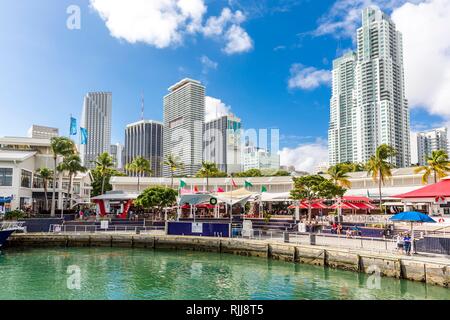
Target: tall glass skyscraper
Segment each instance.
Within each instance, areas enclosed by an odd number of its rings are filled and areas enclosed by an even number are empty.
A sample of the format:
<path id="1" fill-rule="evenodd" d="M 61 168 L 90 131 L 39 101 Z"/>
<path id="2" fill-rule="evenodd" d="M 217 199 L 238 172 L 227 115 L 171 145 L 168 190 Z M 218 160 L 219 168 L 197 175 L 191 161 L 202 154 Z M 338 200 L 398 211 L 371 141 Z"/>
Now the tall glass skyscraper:
<path id="1" fill-rule="evenodd" d="M 170 154 L 176 157 L 184 164 L 184 168 L 176 172 L 176 175 L 190 176 L 194 176 L 201 167 L 202 161 L 203 129 L 205 117 L 205 87 L 198 81 L 190 79 L 184 79 L 169 88 L 169 93 L 164 98 L 164 129 L 163 140 L 164 156 L 165 160 Z M 164 165 L 163 174 L 166 178 L 170 176 L 170 171 L 168 167 Z"/>
<path id="2" fill-rule="evenodd" d="M 330 105 L 329 158 L 331 165 L 345 161 L 366 163 L 380 144 L 389 144 L 396 149 L 398 154 L 391 162 L 398 167 L 406 167 L 410 165 L 410 125 L 408 101 L 405 96 L 402 36 L 397 30 L 390 17 L 377 8 L 365 8 L 362 14 L 362 27 L 357 30 L 357 51 L 335 60 L 333 74 L 333 95 Z"/>
<path id="3" fill-rule="evenodd" d="M 90 92 L 85 96 L 82 113 L 82 117 L 80 126 L 87 129 L 88 135 L 87 144 L 80 147 L 81 158 L 84 166 L 90 169 L 94 168 L 95 164 L 93 163 L 100 154 L 106 152 L 110 153 L 111 139 L 112 100 L 112 93 L 108 92 Z"/>

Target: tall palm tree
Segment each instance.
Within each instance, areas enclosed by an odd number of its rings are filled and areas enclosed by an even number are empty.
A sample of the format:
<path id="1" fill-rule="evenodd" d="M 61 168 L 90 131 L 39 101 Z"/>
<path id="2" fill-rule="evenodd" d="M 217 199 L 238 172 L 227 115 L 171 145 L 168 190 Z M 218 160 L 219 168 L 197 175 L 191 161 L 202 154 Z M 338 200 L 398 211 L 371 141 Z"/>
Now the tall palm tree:
<path id="1" fill-rule="evenodd" d="M 102 181 L 101 194 L 104 194 L 105 184 L 106 178 L 108 174 L 110 174 L 111 170 L 114 166 L 114 162 L 112 157 L 109 153 L 105 152 L 101 154 L 100 154 L 94 162 L 99 173 L 102 178 Z"/>
<path id="2" fill-rule="evenodd" d="M 415 172 L 416 173 L 424 172 L 422 179 L 422 184 L 427 184 L 430 175 L 433 173 L 434 183 L 438 183 L 438 178 L 440 179 L 446 177 L 450 171 L 450 163 L 448 154 L 443 150 L 432 151 L 431 156 L 427 156 L 426 160 L 427 164 L 416 169 Z"/>
<path id="3" fill-rule="evenodd" d="M 198 171 L 197 176 L 201 177 L 205 177 L 207 180 L 206 190 L 208 191 L 209 189 L 209 178 L 213 175 L 218 172 L 218 169 L 216 164 L 211 162 L 204 161 L 203 160 L 201 169 Z"/>
<path id="4" fill-rule="evenodd" d="M 53 137 L 51 140 L 51 150 L 53 155 L 54 165 L 55 170 L 53 170 L 53 191 L 52 195 L 51 216 L 54 217 L 55 215 L 55 211 L 56 201 L 55 197 L 56 191 L 56 177 L 57 171 L 56 169 L 58 164 L 57 163 L 58 157 L 61 156 L 65 157 L 75 153 L 76 149 L 74 142 L 70 139 L 66 137 Z"/>
<path id="5" fill-rule="evenodd" d="M 150 168 L 150 161 L 142 157 L 137 157 L 130 163 L 126 165 L 126 170 L 137 174 L 138 182 L 137 186 L 138 188 L 138 192 L 140 192 L 140 177 L 144 175 L 145 174 L 149 174 L 153 171 Z"/>
<path id="6" fill-rule="evenodd" d="M 164 162 L 164 166 L 165 165 L 169 168 L 171 175 L 171 187 L 173 190 L 173 184 L 174 174 L 176 170 L 182 169 L 184 168 L 184 164 L 179 160 L 179 158 L 171 154 L 169 154 Z"/>
<path id="7" fill-rule="evenodd" d="M 367 164 L 367 169 L 368 175 L 371 175 L 374 181 L 378 183 L 379 192 L 380 210 L 382 206 L 382 187 L 387 179 L 389 179 L 392 175 L 391 169 L 394 167 L 392 163 L 389 160 L 396 155 L 396 150 L 392 147 L 386 144 L 381 144 L 376 150 L 375 154 L 369 160 Z"/>
<path id="8" fill-rule="evenodd" d="M 72 189 L 73 179 L 76 174 L 80 172 L 86 172 L 87 169 L 82 165 L 81 157 L 77 154 L 73 154 L 65 157 L 64 158 L 63 162 L 58 165 L 57 170 L 62 172 L 64 171 L 68 172 L 69 176 L 68 194 L 69 196 L 70 202 L 69 204 L 71 207 L 72 203 Z"/>
<path id="9" fill-rule="evenodd" d="M 348 179 L 351 177 L 348 175 L 349 169 L 346 165 L 342 164 L 336 164 L 335 166 L 331 166 L 328 170 L 327 173 L 330 177 L 330 178 L 335 185 L 346 188 L 351 188 L 351 183 Z"/>
<path id="10" fill-rule="evenodd" d="M 49 180 L 52 180 L 53 174 L 53 170 L 44 167 L 39 169 L 36 172 L 40 177 L 43 181 L 44 194 L 45 198 L 45 210 L 47 211 L 49 210 L 48 195 L 48 184 Z"/>

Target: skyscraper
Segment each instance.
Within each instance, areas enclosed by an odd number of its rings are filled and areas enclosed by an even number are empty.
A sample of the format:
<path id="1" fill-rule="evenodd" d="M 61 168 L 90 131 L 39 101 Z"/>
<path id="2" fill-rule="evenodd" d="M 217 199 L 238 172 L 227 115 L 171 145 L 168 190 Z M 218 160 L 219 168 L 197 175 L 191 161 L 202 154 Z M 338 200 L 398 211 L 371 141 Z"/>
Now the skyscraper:
<path id="1" fill-rule="evenodd" d="M 417 143 L 418 159 L 419 165 L 423 166 L 427 164 L 426 158 L 431 155 L 433 151 L 442 150 L 448 154 L 449 149 L 448 144 L 448 133 L 447 128 L 439 128 L 433 130 L 417 133 Z"/>
<path id="2" fill-rule="evenodd" d="M 396 30 L 396 26 L 389 17 L 377 8 L 365 8 L 362 14 L 362 27 L 357 30 L 357 41 L 356 64 L 353 57 L 349 54 L 335 61 L 333 73 L 333 97 L 330 105 L 331 113 L 329 137 L 330 159 L 331 165 L 341 162 L 349 161 L 366 163 L 375 152 L 377 147 L 382 144 L 388 144 L 396 149 L 398 155 L 391 161 L 398 167 L 405 167 L 410 165 L 410 124 L 408 103 L 405 94 L 402 37 L 401 33 Z M 353 80 L 351 75 L 354 67 Z"/>
<path id="3" fill-rule="evenodd" d="M 111 140 L 111 129 L 112 107 L 112 93 L 106 92 L 92 92 L 85 95 L 82 113 L 82 117 L 80 126 L 86 129 L 88 133 L 87 144 L 80 146 L 80 150 L 81 156 L 84 166 L 90 169 L 95 167 L 93 163 L 100 153 L 110 152 Z"/>
<path id="4" fill-rule="evenodd" d="M 203 129 L 205 114 L 205 87 L 198 81 L 190 79 L 184 79 L 169 88 L 169 93 L 164 98 L 164 132 L 163 137 L 164 159 L 171 155 L 177 157 L 184 164 L 184 168 L 175 173 L 178 175 L 194 176 L 201 167 L 202 159 Z M 170 176 L 170 171 L 168 167 L 164 165 L 163 174 L 166 177 Z"/>
<path id="5" fill-rule="evenodd" d="M 125 140 L 124 161 L 125 165 L 132 162 L 136 157 L 142 157 L 150 161 L 152 173 L 151 176 L 160 177 L 162 176 L 163 153 L 163 124 L 160 122 L 149 120 L 143 120 L 127 125 L 125 132 Z"/>
<path id="6" fill-rule="evenodd" d="M 242 157 L 241 152 L 242 148 L 241 143 L 241 120 L 233 115 L 225 115 L 204 124 L 204 131 L 203 150 L 204 154 L 203 159 L 210 162 L 216 163 L 219 169 L 220 170 L 229 174 L 243 171 L 242 170 Z"/>
<path id="7" fill-rule="evenodd" d="M 354 146 L 356 140 L 354 136 L 355 116 L 355 102 L 353 94 L 355 79 L 356 53 L 350 52 L 339 58 L 333 62 L 332 83 L 332 96 L 330 104 L 330 120 L 329 135 L 328 139 L 329 143 L 329 161 L 333 164 L 348 162 L 354 162 L 357 157 Z"/>

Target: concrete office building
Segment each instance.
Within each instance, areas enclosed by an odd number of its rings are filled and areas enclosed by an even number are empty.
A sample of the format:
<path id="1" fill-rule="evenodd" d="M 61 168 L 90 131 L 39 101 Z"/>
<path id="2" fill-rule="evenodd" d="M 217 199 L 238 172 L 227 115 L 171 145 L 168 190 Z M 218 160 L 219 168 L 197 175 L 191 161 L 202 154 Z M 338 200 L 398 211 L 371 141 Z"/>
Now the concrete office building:
<path id="1" fill-rule="evenodd" d="M 280 170 L 280 154 L 273 154 L 268 150 L 250 145 L 245 147 L 244 146 L 243 155 L 243 170 L 246 171 L 251 169 L 268 170 Z"/>
<path id="2" fill-rule="evenodd" d="M 54 137 L 58 137 L 59 135 L 59 129 L 45 126 L 37 125 L 33 125 L 29 128 L 28 133 L 28 137 L 32 138 L 41 139 L 50 139 Z"/>
<path id="3" fill-rule="evenodd" d="M 149 120 L 143 120 L 127 125 L 125 132 L 124 166 L 125 165 L 132 162 L 136 157 L 142 157 L 150 161 L 152 173 L 150 176 L 158 177 L 162 177 L 163 151 L 163 125 L 161 122 Z"/>
<path id="4" fill-rule="evenodd" d="M 205 116 L 205 87 L 198 81 L 190 79 L 184 79 L 169 88 L 169 93 L 164 98 L 164 122 L 163 147 L 165 160 L 170 155 L 177 157 L 184 165 L 183 169 L 176 171 L 176 175 L 194 176 L 201 167 L 203 154 L 202 150 L 203 142 L 203 128 Z M 164 165 L 163 174 L 166 177 L 170 176 L 170 169 Z"/>
<path id="5" fill-rule="evenodd" d="M 112 93 L 108 92 L 92 92 L 85 95 L 80 126 L 87 129 L 88 135 L 87 144 L 80 147 L 81 158 L 84 166 L 90 169 L 94 168 L 94 162 L 101 153 L 110 152 L 111 140 L 112 103 Z"/>
<path id="6" fill-rule="evenodd" d="M 220 170 L 229 174 L 234 173 L 241 172 L 243 167 L 242 164 L 242 156 L 241 131 L 242 127 L 241 120 L 233 115 L 225 115 L 204 124 L 204 133 L 203 148 L 204 154 L 203 159 L 206 161 L 216 163 L 219 169 Z"/>

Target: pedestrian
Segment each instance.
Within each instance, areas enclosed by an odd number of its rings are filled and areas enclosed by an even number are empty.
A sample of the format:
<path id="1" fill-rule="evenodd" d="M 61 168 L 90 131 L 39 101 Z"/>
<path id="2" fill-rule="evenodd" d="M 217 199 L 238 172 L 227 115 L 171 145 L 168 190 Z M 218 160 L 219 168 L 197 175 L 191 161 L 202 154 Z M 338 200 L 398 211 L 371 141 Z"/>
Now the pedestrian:
<path id="1" fill-rule="evenodd" d="M 411 236 L 407 233 L 403 239 L 404 243 L 404 249 L 406 254 L 409 255 L 411 254 Z"/>

